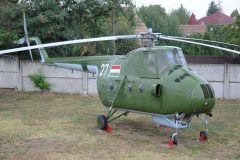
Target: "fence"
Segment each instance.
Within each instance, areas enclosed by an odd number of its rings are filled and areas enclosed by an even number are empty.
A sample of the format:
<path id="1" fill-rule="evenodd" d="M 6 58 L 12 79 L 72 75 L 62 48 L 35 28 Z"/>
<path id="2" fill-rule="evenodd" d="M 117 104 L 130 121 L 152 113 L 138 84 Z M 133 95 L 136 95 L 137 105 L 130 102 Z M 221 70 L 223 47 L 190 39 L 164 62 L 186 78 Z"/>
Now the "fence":
<path id="1" fill-rule="evenodd" d="M 20 61 L 16 58 L 10 57 L 0 58 L 0 88 L 14 88 L 20 91 L 34 91 L 38 90 L 29 79 L 28 76 L 29 74 L 39 72 L 39 71 L 43 72 L 46 77 L 47 81 L 51 83 L 52 87 L 51 91 L 56 92 L 68 93 L 81 94 L 97 94 L 96 77 L 93 75 L 78 71 L 74 71 L 67 69 L 59 68 L 52 66 L 41 65 L 39 62 L 24 61 Z M 205 77 L 212 85 L 215 91 L 216 98 L 233 99 L 240 99 L 240 64 L 189 64 L 189 67 L 196 71 Z"/>

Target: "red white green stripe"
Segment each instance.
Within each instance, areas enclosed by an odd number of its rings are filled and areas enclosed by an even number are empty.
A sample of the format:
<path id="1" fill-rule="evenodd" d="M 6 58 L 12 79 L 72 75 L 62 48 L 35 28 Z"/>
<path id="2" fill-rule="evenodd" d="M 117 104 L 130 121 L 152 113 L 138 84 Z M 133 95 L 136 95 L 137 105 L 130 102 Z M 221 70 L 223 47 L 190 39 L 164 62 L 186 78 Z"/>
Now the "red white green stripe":
<path id="1" fill-rule="evenodd" d="M 109 73 L 109 76 L 116 77 L 118 77 L 120 75 L 121 65 L 112 65 Z"/>

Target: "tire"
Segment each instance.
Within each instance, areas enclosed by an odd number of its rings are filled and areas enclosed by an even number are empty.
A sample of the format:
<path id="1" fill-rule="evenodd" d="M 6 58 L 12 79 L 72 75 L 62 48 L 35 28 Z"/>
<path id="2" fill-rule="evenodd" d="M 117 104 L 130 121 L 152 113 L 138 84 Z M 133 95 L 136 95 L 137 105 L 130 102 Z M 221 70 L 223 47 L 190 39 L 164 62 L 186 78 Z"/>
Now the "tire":
<path id="1" fill-rule="evenodd" d="M 174 136 L 173 139 L 173 144 L 176 145 L 178 144 L 177 140 L 177 136 Z"/>
<path id="2" fill-rule="evenodd" d="M 97 127 L 102 130 L 106 129 L 107 127 L 107 122 L 108 124 L 106 116 L 102 115 L 99 115 L 97 118 Z"/>
<path id="3" fill-rule="evenodd" d="M 201 131 L 200 133 L 200 137 L 203 137 L 205 141 L 208 137 L 208 132 L 206 131 Z"/>
<path id="4" fill-rule="evenodd" d="M 177 133 L 174 133 L 171 137 L 174 145 L 177 145 L 178 144 L 177 139 Z"/>

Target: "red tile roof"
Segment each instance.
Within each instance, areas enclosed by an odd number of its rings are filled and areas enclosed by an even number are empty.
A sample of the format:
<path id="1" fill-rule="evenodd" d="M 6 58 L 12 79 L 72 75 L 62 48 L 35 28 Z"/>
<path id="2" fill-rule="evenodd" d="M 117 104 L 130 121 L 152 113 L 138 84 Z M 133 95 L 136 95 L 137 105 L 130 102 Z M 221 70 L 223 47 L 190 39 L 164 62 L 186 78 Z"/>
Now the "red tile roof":
<path id="1" fill-rule="evenodd" d="M 142 21 L 140 17 L 136 16 L 135 18 L 136 22 L 135 33 L 146 32 L 147 32 L 148 29 L 144 22 Z"/>
<path id="2" fill-rule="evenodd" d="M 202 18 L 197 21 L 196 24 L 200 24 L 213 25 L 224 25 L 231 24 L 235 22 L 235 19 L 229 16 L 228 16 L 221 12 L 217 12 L 209 16 L 205 17 Z"/>

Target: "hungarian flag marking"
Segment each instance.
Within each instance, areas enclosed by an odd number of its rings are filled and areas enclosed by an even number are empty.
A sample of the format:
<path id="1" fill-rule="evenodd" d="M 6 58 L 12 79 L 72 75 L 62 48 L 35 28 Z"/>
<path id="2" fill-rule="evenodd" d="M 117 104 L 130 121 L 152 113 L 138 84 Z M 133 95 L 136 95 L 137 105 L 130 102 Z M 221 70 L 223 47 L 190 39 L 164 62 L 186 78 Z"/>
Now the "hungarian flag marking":
<path id="1" fill-rule="evenodd" d="M 119 77 L 121 68 L 121 65 L 112 65 L 109 73 L 109 76 L 115 77 Z"/>

